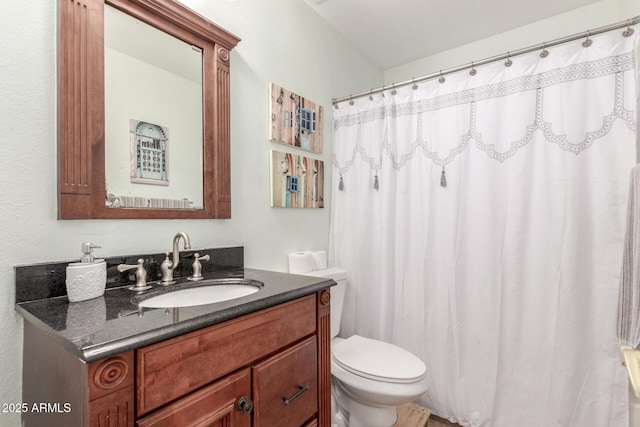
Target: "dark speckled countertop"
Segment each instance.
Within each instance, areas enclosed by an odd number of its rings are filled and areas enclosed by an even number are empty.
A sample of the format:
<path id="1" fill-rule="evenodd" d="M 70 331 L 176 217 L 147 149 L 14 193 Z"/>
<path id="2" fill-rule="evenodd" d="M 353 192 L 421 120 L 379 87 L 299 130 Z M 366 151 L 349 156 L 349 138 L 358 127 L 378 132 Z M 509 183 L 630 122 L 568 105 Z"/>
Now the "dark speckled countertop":
<path id="1" fill-rule="evenodd" d="M 205 279 L 233 277 L 251 279 L 263 282 L 264 286 L 256 293 L 228 301 L 188 307 L 172 308 L 137 308 L 138 294 L 124 287 L 108 287 L 103 296 L 86 301 L 70 303 L 65 295 L 16 303 L 16 310 L 27 321 L 49 334 L 70 352 L 85 362 L 91 362 L 225 321 L 310 294 L 336 284 L 330 279 L 260 270 L 241 267 L 204 273 Z M 182 277 L 177 284 L 166 287 L 151 283 L 154 287 L 147 292 L 154 292 L 160 290 L 173 290 L 194 285 Z"/>

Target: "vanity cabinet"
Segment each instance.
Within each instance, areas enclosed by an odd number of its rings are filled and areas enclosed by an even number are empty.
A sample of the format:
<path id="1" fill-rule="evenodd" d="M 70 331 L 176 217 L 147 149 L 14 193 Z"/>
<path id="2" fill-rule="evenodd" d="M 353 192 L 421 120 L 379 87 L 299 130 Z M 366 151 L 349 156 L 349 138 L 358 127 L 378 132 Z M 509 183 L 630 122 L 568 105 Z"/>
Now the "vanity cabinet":
<path id="1" fill-rule="evenodd" d="M 297 427 L 330 426 L 330 351 L 329 290 L 324 290 L 284 303 L 88 364 L 84 364 L 54 342 L 49 342 L 46 350 L 56 357 L 42 357 L 42 347 L 47 335 L 25 322 L 24 400 L 52 401 L 54 397 L 71 403 L 72 411 L 58 414 L 24 414 L 25 426 L 95 426 L 99 427 L 134 426 L 145 427 L 176 426 Z M 42 375 L 49 384 L 39 388 L 37 383 Z"/>

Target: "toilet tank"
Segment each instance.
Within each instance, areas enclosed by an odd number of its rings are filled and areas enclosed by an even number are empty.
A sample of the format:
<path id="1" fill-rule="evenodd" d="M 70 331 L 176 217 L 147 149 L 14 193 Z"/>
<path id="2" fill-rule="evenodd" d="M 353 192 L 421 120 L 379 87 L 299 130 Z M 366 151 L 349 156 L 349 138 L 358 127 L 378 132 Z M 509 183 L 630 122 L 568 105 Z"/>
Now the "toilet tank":
<path id="1" fill-rule="evenodd" d="M 338 266 L 323 270 L 317 270 L 304 274 L 307 275 L 332 279 L 338 284 L 330 288 L 331 296 L 330 303 L 331 339 L 338 335 L 340 328 L 346 284 L 346 271 Z"/>

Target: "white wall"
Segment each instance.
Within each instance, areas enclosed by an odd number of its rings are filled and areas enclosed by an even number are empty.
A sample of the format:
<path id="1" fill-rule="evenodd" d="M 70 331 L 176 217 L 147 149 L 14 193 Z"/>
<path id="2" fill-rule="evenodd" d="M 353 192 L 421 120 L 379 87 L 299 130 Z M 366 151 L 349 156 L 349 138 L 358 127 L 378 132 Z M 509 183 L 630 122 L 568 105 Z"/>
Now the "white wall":
<path id="1" fill-rule="evenodd" d="M 130 220 L 58 221 L 56 198 L 56 0 L 34 0 L 25 2 L 5 1 L 0 2 L 0 136 L 0 325 L 0 404 L 21 401 L 22 318 L 14 312 L 14 265 L 76 258 L 80 256 L 80 243 L 90 241 L 103 246 L 95 254 L 103 256 L 169 250 L 173 233 L 187 231 L 195 248 L 245 245 L 246 263 L 250 267 L 287 271 L 287 252 L 308 249 L 327 249 L 330 193 L 325 192 L 326 208 L 311 210 L 290 210 L 270 208 L 269 167 L 271 147 L 287 151 L 284 145 L 268 142 L 268 84 L 273 81 L 324 105 L 326 117 L 331 117 L 331 98 L 348 92 L 364 82 L 371 87 L 382 85 L 383 73 L 349 46 L 302 1 L 292 0 L 184 1 L 188 5 L 243 39 L 231 55 L 232 220 Z M 321 157 L 330 171 L 332 123 L 327 120 L 325 126 L 325 152 Z M 0 412 L 0 426 L 19 426 L 19 416 Z M 331 189 L 328 174 L 325 189 Z"/>
<path id="2" fill-rule="evenodd" d="M 453 49 L 429 56 L 385 71 L 385 85 L 397 82 L 407 81 L 415 78 L 479 60 L 541 43 L 545 41 L 583 32 L 589 29 L 604 26 L 631 18 L 640 14 L 640 0 L 603 0 L 602 1 L 524 26 Z"/>

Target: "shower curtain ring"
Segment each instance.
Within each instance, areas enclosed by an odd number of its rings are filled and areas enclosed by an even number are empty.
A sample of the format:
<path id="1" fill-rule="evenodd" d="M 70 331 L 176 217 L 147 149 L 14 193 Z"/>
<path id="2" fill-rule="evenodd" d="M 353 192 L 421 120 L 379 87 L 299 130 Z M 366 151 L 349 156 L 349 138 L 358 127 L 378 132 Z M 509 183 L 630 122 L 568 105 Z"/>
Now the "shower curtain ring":
<path id="1" fill-rule="evenodd" d="M 418 89 L 418 85 L 415 82 L 415 78 L 412 78 L 412 88 L 413 90 L 417 90 Z"/>
<path id="2" fill-rule="evenodd" d="M 592 45 L 593 41 L 590 38 L 590 30 L 587 30 L 587 36 L 585 40 L 583 41 L 582 46 L 586 48 Z"/>
<path id="3" fill-rule="evenodd" d="M 472 60 L 471 64 L 471 68 L 469 72 L 469 73 L 471 76 L 475 76 L 477 73 L 476 69 L 474 67 L 474 63 Z"/>
<path id="4" fill-rule="evenodd" d="M 394 83 L 392 83 L 392 88 L 391 93 L 392 95 L 396 95 L 397 93 L 396 89 L 395 88 Z"/>
<path id="5" fill-rule="evenodd" d="M 332 102 L 334 107 L 336 110 L 339 109 L 338 104 L 335 100 Z"/>
<path id="6" fill-rule="evenodd" d="M 373 101 L 373 97 L 372 95 L 373 89 L 371 89 L 370 92 L 369 97 L 368 97 L 370 101 Z"/>
<path id="7" fill-rule="evenodd" d="M 349 105 L 353 106 L 354 104 L 354 102 L 352 98 L 352 96 L 350 93 L 349 101 Z"/>
<path id="8" fill-rule="evenodd" d="M 549 51 L 546 48 L 546 42 L 543 42 L 542 47 L 542 51 L 540 52 L 540 56 L 541 58 L 545 58 L 549 55 Z"/>
<path id="9" fill-rule="evenodd" d="M 442 70 L 440 70 L 440 76 L 439 81 L 440 83 L 444 83 L 446 80 L 443 75 L 442 72 Z"/>
<path id="10" fill-rule="evenodd" d="M 513 63 L 510 58 L 510 53 L 508 50 L 507 55 L 507 59 L 504 64 L 507 68 L 508 67 L 512 66 Z"/>
<path id="11" fill-rule="evenodd" d="M 631 23 L 631 19 L 628 19 L 627 22 L 627 26 L 626 30 L 622 33 L 624 37 L 630 37 L 633 33 L 634 35 L 634 29 L 630 28 Z"/>

